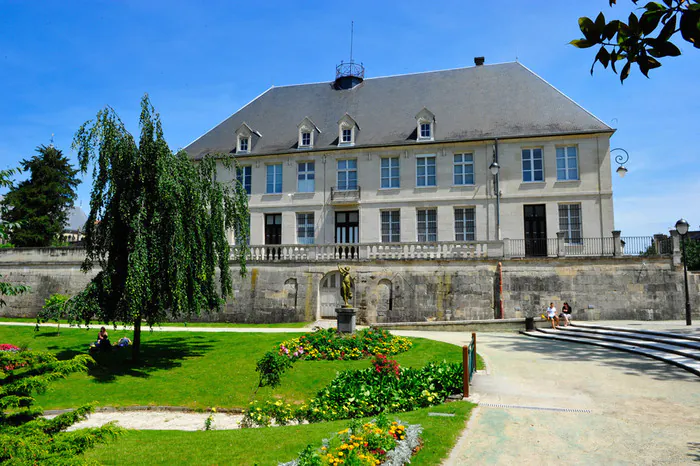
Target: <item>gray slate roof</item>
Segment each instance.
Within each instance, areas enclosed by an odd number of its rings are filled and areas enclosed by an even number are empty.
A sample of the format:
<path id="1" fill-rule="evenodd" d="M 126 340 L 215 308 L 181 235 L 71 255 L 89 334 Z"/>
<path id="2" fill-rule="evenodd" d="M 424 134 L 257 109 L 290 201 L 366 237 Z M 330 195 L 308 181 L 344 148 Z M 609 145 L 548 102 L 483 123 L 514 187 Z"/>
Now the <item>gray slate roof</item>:
<path id="1" fill-rule="evenodd" d="M 185 148 L 192 157 L 199 158 L 208 153 L 235 153 L 237 129 L 244 123 L 261 134 L 260 138 L 255 137 L 250 155 L 293 152 L 297 150 L 298 134 L 297 125 L 308 116 L 322 132 L 315 137 L 314 150 L 328 150 L 338 147 L 338 121 L 347 113 L 356 121 L 360 129 L 356 135 L 355 147 L 416 144 L 416 114 L 426 107 L 435 115 L 435 142 L 602 132 L 614 131 L 519 62 L 456 69 L 368 79 L 353 89 L 335 90 L 332 82 L 275 87 L 271 88 Z"/>

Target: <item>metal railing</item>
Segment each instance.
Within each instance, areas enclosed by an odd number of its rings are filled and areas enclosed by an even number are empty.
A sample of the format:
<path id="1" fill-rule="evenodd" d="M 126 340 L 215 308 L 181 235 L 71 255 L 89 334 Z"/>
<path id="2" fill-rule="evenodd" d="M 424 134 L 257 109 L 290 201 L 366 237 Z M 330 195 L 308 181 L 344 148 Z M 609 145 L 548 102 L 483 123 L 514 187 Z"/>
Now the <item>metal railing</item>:
<path id="1" fill-rule="evenodd" d="M 646 256 L 669 255 L 673 254 L 673 247 L 672 238 L 663 236 L 636 236 L 634 237 L 621 237 L 622 250 L 622 254 L 628 256 Z"/>
<path id="2" fill-rule="evenodd" d="M 471 342 L 467 345 L 463 346 L 463 397 L 469 397 L 469 386 L 473 375 L 476 371 L 477 366 L 476 339 L 476 333 L 472 333 Z"/>
<path id="3" fill-rule="evenodd" d="M 613 237 L 604 237 L 600 238 L 580 238 L 568 242 L 564 241 L 565 253 L 566 256 L 612 256 L 615 254 L 614 239 Z"/>

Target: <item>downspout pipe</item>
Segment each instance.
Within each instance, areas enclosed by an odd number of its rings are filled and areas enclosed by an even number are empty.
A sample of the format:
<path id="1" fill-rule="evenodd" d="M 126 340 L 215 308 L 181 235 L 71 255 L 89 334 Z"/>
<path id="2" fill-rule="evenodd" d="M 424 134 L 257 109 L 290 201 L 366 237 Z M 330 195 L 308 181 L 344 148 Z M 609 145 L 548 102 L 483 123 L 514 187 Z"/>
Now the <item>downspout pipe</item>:
<path id="1" fill-rule="evenodd" d="M 500 189 L 499 185 L 500 171 L 500 167 L 498 173 L 494 177 L 494 184 L 496 195 L 496 240 L 501 240 L 500 210 Z M 498 164 L 498 138 L 494 138 L 494 162 Z"/>

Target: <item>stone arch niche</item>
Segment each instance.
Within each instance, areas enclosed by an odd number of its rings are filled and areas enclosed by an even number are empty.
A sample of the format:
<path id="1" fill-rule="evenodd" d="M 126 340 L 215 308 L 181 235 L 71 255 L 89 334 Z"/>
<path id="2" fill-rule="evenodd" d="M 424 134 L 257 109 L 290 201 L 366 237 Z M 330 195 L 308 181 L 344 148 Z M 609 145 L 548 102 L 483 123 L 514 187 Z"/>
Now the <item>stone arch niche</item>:
<path id="1" fill-rule="evenodd" d="M 297 306 L 297 298 L 298 286 L 296 278 L 290 278 L 285 281 L 284 286 L 284 301 L 286 309 L 291 309 L 296 310 Z"/>
<path id="2" fill-rule="evenodd" d="M 386 322 L 393 311 L 393 285 L 391 281 L 387 279 L 383 279 L 378 282 L 376 297 L 377 295 L 376 314 L 377 322 Z"/>
<path id="3" fill-rule="evenodd" d="M 320 318 L 337 318 L 335 310 L 344 303 L 340 295 L 341 283 L 341 274 L 336 270 L 327 274 L 321 279 L 319 292 L 320 296 L 319 302 L 320 312 Z M 354 306 L 357 298 L 355 284 L 353 279 L 352 288 L 353 297 L 351 305 Z"/>

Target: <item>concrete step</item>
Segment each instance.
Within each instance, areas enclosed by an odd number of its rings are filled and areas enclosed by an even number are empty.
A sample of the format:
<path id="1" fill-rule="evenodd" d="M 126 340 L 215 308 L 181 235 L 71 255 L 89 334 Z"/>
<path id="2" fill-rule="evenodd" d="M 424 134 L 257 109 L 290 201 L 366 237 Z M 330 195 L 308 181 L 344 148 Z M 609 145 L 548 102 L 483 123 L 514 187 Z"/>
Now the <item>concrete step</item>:
<path id="1" fill-rule="evenodd" d="M 696 342 L 700 342 L 700 337 L 679 332 L 664 332 L 642 329 L 636 329 L 628 327 L 604 326 L 592 324 L 571 323 L 571 326 L 575 328 L 607 330 L 621 332 L 652 336 L 672 337 L 673 338 Z"/>
<path id="2" fill-rule="evenodd" d="M 674 365 L 694 374 L 700 377 L 700 361 L 673 353 L 662 350 L 643 347 L 633 344 L 599 340 L 576 336 L 566 335 L 556 330 L 551 330 L 539 329 L 531 332 L 523 331 L 519 333 L 531 337 L 592 345 L 610 349 L 623 351 L 648 357 Z"/>
<path id="3" fill-rule="evenodd" d="M 564 327 L 558 327 L 558 333 L 570 336 L 616 342 L 634 345 L 652 349 L 657 349 L 698 360 L 700 360 L 700 343 L 691 342 L 691 341 L 655 336 L 633 334 L 621 332 Z"/>

